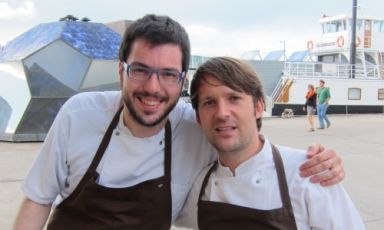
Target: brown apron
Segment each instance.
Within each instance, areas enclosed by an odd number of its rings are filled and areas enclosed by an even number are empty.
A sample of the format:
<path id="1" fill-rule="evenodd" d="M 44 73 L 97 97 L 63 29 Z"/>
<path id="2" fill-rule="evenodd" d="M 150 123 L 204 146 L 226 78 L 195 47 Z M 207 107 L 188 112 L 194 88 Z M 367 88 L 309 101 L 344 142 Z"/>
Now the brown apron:
<path id="1" fill-rule="evenodd" d="M 204 192 L 210 176 L 213 171 L 217 166 L 216 162 L 210 169 L 204 179 L 200 193 L 198 203 L 198 225 L 201 230 L 219 230 L 251 230 L 260 229 L 264 230 L 271 229 L 297 229 L 289 194 L 284 168 L 280 154 L 277 148 L 272 144 L 272 151 L 278 179 L 283 207 L 281 208 L 270 210 L 259 210 L 220 202 L 206 201 L 202 200 L 202 196 Z"/>
<path id="2" fill-rule="evenodd" d="M 72 229 L 118 229 L 169 230 L 171 225 L 172 211 L 171 189 L 170 185 L 171 177 L 171 127 L 168 120 L 165 127 L 164 168 L 164 176 L 154 179 L 146 181 L 131 187 L 121 188 L 108 188 L 98 184 L 97 182 L 99 175 L 96 169 L 110 141 L 113 131 L 117 126 L 122 108 L 122 106 L 115 115 L 108 128 L 103 138 L 92 162 L 90 166 L 74 191 L 61 203 L 55 208 L 48 224 L 47 229 Z"/>

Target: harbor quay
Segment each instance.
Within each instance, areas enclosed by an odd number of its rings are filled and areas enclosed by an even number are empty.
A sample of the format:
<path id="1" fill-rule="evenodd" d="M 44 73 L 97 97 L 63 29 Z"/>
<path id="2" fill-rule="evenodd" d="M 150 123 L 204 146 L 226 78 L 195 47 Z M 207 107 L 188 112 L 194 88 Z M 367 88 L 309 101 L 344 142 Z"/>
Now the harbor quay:
<path id="1" fill-rule="evenodd" d="M 354 202 L 369 230 L 382 230 L 384 225 L 384 181 L 381 176 L 383 176 L 384 154 L 384 114 L 369 114 L 367 115 L 330 115 L 331 124 L 330 128 L 313 132 L 308 132 L 308 123 L 305 116 L 295 116 L 289 119 L 283 119 L 278 117 L 264 118 L 261 131 L 272 143 L 297 148 L 307 148 L 308 144 L 319 143 L 336 150 L 338 154 L 342 156 L 346 177 L 342 183 Z M 23 197 L 20 186 L 43 143 L 40 142 L 18 143 L 0 142 L 0 229 L 11 229 Z"/>

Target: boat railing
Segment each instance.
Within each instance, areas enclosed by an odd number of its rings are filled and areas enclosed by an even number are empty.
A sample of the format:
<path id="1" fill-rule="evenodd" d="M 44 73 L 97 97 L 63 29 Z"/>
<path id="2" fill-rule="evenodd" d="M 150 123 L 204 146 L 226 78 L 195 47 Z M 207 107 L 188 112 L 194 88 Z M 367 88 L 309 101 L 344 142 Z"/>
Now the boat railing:
<path id="1" fill-rule="evenodd" d="M 283 75 L 283 77 L 281 77 L 276 85 L 276 86 L 273 91 L 271 95 L 272 100 L 275 101 L 276 101 L 278 96 L 281 92 L 283 86 L 285 82 L 285 78 L 286 79 Z"/>
<path id="2" fill-rule="evenodd" d="M 308 62 L 285 62 L 284 75 L 290 77 L 294 77 L 299 78 L 304 77 L 338 78 L 343 79 L 348 78 L 352 78 L 354 73 L 354 78 L 361 79 L 376 79 L 384 76 L 380 76 L 380 66 L 375 65 L 361 64 L 349 65 L 351 64 L 334 64 L 330 63 Z"/>

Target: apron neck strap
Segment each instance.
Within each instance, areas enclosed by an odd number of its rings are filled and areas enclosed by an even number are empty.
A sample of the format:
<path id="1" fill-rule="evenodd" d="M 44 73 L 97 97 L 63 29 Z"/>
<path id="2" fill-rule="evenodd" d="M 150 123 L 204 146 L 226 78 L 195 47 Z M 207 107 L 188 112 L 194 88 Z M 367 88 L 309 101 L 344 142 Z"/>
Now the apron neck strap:
<path id="1" fill-rule="evenodd" d="M 283 204 L 283 206 L 289 208 L 293 213 L 293 211 L 289 194 L 289 191 L 286 179 L 286 176 L 282 159 L 280 154 L 279 151 L 275 145 L 271 144 L 272 149 L 272 153 L 275 165 L 279 185 L 281 200 Z"/>
<path id="2" fill-rule="evenodd" d="M 93 160 L 88 170 L 89 171 L 96 171 L 96 169 L 109 143 L 114 129 L 116 128 L 119 121 L 120 115 L 123 109 L 123 106 L 121 106 L 116 113 L 113 118 L 107 129 L 107 130 L 101 142 Z"/>
<path id="3" fill-rule="evenodd" d="M 164 157 L 164 174 L 165 178 L 169 181 L 171 181 L 171 166 L 172 140 L 172 132 L 171 125 L 169 120 L 167 120 L 165 127 L 165 138 Z"/>
<path id="4" fill-rule="evenodd" d="M 114 129 L 116 128 L 119 121 L 120 115 L 123 109 L 123 106 L 121 106 L 116 113 L 113 118 L 107 129 L 107 130 L 101 142 L 93 160 L 88 170 L 92 172 L 96 171 L 96 169 L 105 151 L 106 150 L 111 139 L 112 134 Z M 165 127 L 165 136 L 164 159 L 164 175 L 168 181 L 171 181 L 171 163 L 172 141 L 172 132 L 171 125 L 169 120 L 167 120 Z"/>
<path id="5" fill-rule="evenodd" d="M 280 155 L 279 151 L 275 145 L 271 144 L 273 158 L 276 168 L 277 177 L 279 185 L 281 199 L 283 206 L 289 208 L 293 214 L 293 211 L 289 194 L 288 186 L 287 184 L 285 172 L 282 159 Z M 210 177 L 210 176 L 217 166 L 217 162 L 215 162 L 209 170 L 206 175 L 203 181 L 202 186 L 200 190 L 199 196 L 199 200 L 201 200 Z"/>
<path id="6" fill-rule="evenodd" d="M 206 188 L 208 181 L 210 177 L 210 176 L 214 170 L 215 170 L 217 166 L 217 162 L 215 161 L 209 170 L 204 178 L 200 191 L 198 200 L 200 201 L 201 200 Z"/>

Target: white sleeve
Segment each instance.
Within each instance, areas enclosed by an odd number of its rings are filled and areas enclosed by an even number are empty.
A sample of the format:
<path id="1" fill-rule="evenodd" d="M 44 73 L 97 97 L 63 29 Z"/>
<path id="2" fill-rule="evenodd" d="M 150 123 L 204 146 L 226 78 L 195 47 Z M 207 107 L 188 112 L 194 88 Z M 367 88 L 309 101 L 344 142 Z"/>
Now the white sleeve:
<path id="1" fill-rule="evenodd" d="M 66 109 L 66 105 L 64 105 L 57 115 L 49 131 L 40 151 L 31 168 L 25 180 L 22 185 L 22 190 L 25 196 L 37 203 L 42 204 L 49 204 L 53 203 L 65 184 L 65 181 L 68 176 L 68 168 L 66 162 L 66 154 L 69 122 L 68 118 L 65 114 Z"/>
<path id="2" fill-rule="evenodd" d="M 307 185 L 303 192 L 302 197 L 304 205 L 293 205 L 300 210 L 294 210 L 296 219 L 298 219 L 297 223 L 306 223 L 313 229 L 335 230 L 337 229 L 360 230 L 365 229 L 364 224 L 355 206 L 341 184 L 328 187 L 323 187 L 317 184 L 313 184 L 306 180 Z M 306 220 L 302 219 L 309 218 Z M 300 226 L 298 226 L 299 230 Z"/>

